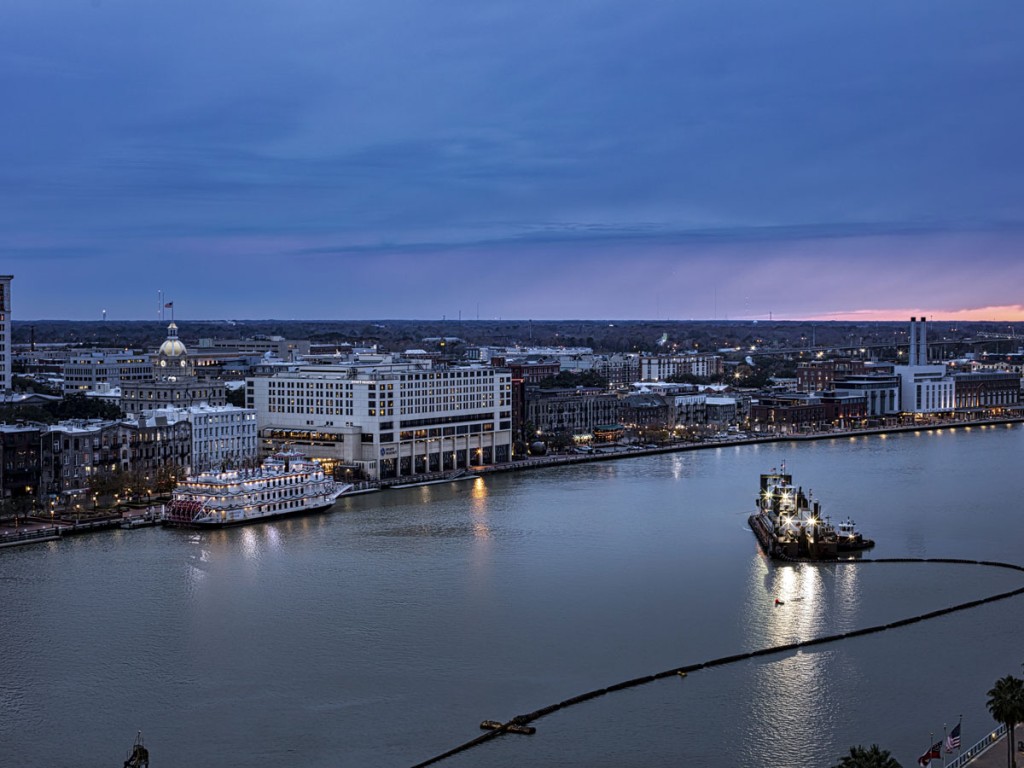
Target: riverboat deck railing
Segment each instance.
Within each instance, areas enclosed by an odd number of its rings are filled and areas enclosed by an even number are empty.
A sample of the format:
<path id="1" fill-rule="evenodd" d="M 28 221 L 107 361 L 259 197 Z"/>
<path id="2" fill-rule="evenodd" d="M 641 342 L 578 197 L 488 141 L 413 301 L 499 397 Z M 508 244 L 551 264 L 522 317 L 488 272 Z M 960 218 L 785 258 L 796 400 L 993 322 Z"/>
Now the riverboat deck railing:
<path id="1" fill-rule="evenodd" d="M 985 752 L 997 743 L 1000 737 L 1007 733 L 1006 725 L 1002 725 L 988 734 L 981 740 L 966 750 L 962 751 L 953 761 L 945 764 L 945 768 L 961 768 L 969 763 L 975 758 Z"/>

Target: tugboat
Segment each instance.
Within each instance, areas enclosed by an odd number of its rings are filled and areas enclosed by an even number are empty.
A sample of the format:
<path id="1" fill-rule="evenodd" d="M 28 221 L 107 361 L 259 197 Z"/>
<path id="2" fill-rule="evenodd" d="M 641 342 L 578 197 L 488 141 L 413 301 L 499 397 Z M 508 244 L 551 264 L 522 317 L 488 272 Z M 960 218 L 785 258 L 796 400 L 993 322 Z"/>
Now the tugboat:
<path id="1" fill-rule="evenodd" d="M 822 514 L 820 503 L 812 499 L 809 490 L 806 495 L 801 487 L 793 487 L 792 475 L 787 474 L 783 463 L 782 470 L 760 475 L 760 492 L 756 500 L 757 512 L 747 520 L 765 553 L 774 558 L 786 560 L 804 559 L 815 560 L 835 560 L 840 550 L 839 534 Z M 847 547 L 843 551 L 862 547 Z"/>
<path id="2" fill-rule="evenodd" d="M 843 552 L 859 551 L 873 547 L 875 543 L 872 539 L 864 538 L 861 533 L 857 530 L 853 520 L 849 518 L 845 522 L 840 522 L 837 526 L 837 541 L 838 551 Z"/>

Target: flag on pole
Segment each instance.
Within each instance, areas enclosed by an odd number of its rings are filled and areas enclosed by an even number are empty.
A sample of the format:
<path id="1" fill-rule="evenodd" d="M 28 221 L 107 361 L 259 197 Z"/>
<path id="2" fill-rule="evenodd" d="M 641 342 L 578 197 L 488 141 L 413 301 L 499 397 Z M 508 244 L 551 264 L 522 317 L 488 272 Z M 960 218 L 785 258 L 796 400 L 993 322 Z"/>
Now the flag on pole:
<path id="1" fill-rule="evenodd" d="M 933 744 L 923 755 L 918 758 L 918 765 L 922 768 L 926 768 L 932 759 L 936 759 L 941 758 L 941 754 L 942 742 L 940 741 Z"/>
<path id="2" fill-rule="evenodd" d="M 946 750 L 948 754 L 961 749 L 961 739 L 960 735 L 961 731 L 961 725 L 959 722 L 956 727 L 954 727 L 947 737 L 946 742 Z"/>
<path id="3" fill-rule="evenodd" d="M 164 306 L 166 308 L 173 308 L 173 301 L 171 302 L 165 303 Z"/>

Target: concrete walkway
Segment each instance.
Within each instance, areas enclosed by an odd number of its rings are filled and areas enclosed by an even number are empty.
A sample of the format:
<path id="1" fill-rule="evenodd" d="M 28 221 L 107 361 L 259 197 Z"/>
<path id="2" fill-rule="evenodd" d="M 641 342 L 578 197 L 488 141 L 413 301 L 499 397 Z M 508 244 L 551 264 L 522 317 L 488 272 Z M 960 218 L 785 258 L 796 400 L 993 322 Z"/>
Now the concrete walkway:
<path id="1" fill-rule="evenodd" d="M 997 740 L 993 746 L 966 764 L 972 768 L 1007 768 L 1006 734 Z M 1015 736 L 1019 742 L 1024 738 L 1024 728 L 1018 726 L 1015 730 Z M 1018 751 L 1016 755 L 1017 765 L 1024 768 L 1024 753 Z M 939 765 L 938 761 L 933 761 L 933 765 Z"/>

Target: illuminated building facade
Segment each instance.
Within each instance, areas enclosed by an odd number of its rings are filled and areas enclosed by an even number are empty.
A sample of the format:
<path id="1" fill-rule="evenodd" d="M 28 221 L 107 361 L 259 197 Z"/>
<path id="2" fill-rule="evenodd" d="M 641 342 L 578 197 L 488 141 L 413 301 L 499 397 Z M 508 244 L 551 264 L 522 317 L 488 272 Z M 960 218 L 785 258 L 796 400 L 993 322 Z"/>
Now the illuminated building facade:
<path id="1" fill-rule="evenodd" d="M 236 407 L 231 405 L 215 406 L 202 403 L 185 408 L 168 408 L 149 411 L 147 415 L 164 417 L 169 425 L 183 420 L 192 424 L 190 458 L 187 468 L 190 473 L 194 473 L 230 467 L 235 468 L 255 464 L 259 453 L 256 413 L 254 409 Z"/>
<path id="2" fill-rule="evenodd" d="M 187 407 L 204 402 L 212 406 L 226 405 L 226 391 L 223 383 L 215 380 L 200 379 L 196 375 L 194 363 L 185 346 L 178 337 L 178 326 L 172 321 L 168 327 L 168 336 L 152 359 L 150 375 L 147 380 L 123 382 L 121 386 L 122 395 L 121 408 L 127 414 L 137 414 L 153 409 L 171 407 Z"/>
<path id="3" fill-rule="evenodd" d="M 479 365 L 434 368 L 430 360 L 406 361 L 399 359 L 380 364 L 305 366 L 269 377 L 247 379 L 247 405 L 255 408 L 265 453 L 289 447 L 322 461 L 326 468 L 347 467 L 368 478 L 386 480 L 510 461 L 512 434 L 512 379 L 508 370 Z"/>
<path id="4" fill-rule="evenodd" d="M 93 350 L 84 352 L 79 351 L 62 365 L 63 391 L 67 394 L 78 392 L 97 391 L 104 383 L 110 387 L 119 387 L 123 382 L 134 381 L 146 381 L 150 379 L 152 370 L 150 361 L 146 355 L 138 353 L 121 351 L 114 353 Z"/>
<path id="5" fill-rule="evenodd" d="M 664 381 L 671 377 L 679 375 L 687 375 L 706 379 L 720 375 L 723 371 L 723 360 L 721 356 L 692 353 L 685 354 L 661 355 L 641 355 L 639 360 L 640 370 L 640 376 L 643 381 Z"/>

